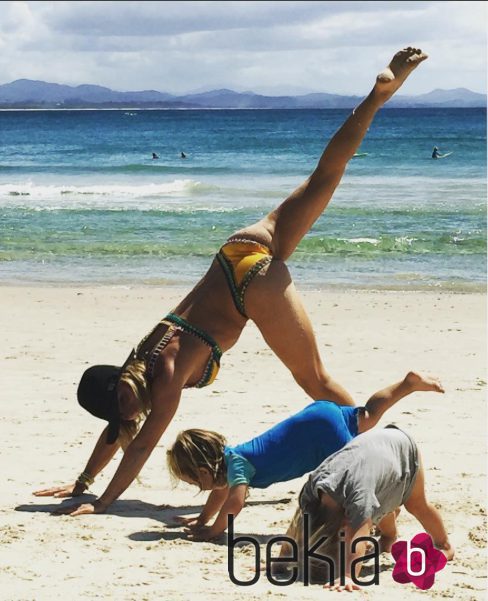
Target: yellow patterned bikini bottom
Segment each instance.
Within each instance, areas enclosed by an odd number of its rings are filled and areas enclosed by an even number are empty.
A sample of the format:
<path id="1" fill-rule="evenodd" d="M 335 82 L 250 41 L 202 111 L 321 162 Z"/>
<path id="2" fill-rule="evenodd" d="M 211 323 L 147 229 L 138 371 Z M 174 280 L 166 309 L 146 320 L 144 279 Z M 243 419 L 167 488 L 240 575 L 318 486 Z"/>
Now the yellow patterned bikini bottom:
<path id="1" fill-rule="evenodd" d="M 245 291 L 255 275 L 262 269 L 272 261 L 272 255 L 270 249 L 266 246 L 258 242 L 241 238 L 230 238 L 222 247 L 216 256 L 225 274 L 234 303 L 237 309 L 243 316 L 247 318 L 245 310 L 244 301 Z"/>

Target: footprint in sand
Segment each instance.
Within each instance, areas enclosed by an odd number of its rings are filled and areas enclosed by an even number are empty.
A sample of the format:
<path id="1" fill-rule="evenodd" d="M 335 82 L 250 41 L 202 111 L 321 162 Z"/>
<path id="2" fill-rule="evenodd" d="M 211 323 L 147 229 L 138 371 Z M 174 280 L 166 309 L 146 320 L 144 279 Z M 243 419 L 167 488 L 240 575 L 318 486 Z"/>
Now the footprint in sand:
<path id="1" fill-rule="evenodd" d="M 471 529 L 468 534 L 468 537 L 470 540 L 476 547 L 485 549 L 487 544 L 486 526 L 486 525 L 476 527 Z"/>

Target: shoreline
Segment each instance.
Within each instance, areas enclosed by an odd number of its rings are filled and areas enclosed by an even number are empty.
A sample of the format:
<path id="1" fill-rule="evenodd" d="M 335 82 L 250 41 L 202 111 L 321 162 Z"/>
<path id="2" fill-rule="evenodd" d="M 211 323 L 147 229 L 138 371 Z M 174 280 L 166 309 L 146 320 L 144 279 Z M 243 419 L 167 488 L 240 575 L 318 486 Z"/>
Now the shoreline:
<path id="1" fill-rule="evenodd" d="M 424 294 L 487 295 L 488 289 L 486 284 L 476 283 L 454 285 L 450 284 L 436 286 L 428 285 L 422 286 L 411 284 L 404 288 L 400 285 L 366 286 L 335 283 L 329 283 L 321 285 L 305 282 L 295 279 L 295 283 L 299 292 L 309 293 L 318 292 L 395 293 L 416 294 L 414 293 Z M 152 282 L 142 281 L 133 283 L 117 282 L 43 281 L 26 281 L 0 280 L 0 289 L 10 288 L 57 289 L 73 289 L 78 288 L 86 290 L 91 289 L 96 290 L 105 288 L 134 290 L 139 288 L 146 289 L 157 289 L 186 290 L 192 288 L 196 283 L 194 279 L 188 282 L 180 281 L 158 281 Z"/>

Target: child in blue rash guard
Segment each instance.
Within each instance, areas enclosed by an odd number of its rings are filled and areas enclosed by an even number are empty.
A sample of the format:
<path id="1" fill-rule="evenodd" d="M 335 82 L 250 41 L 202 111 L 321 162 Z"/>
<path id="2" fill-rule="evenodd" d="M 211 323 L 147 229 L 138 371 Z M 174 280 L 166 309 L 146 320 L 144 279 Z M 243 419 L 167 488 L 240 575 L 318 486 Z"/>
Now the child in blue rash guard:
<path id="1" fill-rule="evenodd" d="M 250 441 L 233 446 L 228 446 L 224 437 L 218 433 L 197 429 L 182 431 L 167 454 L 168 466 L 172 477 L 211 492 L 199 517 L 179 519 L 193 531 L 194 539 L 207 540 L 217 537 L 225 531 L 229 514 L 237 515 L 243 507 L 249 487 L 266 488 L 272 484 L 297 478 L 312 471 L 328 457 L 339 450 L 360 433 L 367 431 L 375 425 L 386 410 L 402 398 L 416 391 L 445 392 L 437 378 L 425 377 L 410 371 L 403 380 L 374 394 L 363 408 L 343 406 L 327 401 L 316 401 Z M 217 512 L 217 516 L 212 526 L 205 526 Z"/>

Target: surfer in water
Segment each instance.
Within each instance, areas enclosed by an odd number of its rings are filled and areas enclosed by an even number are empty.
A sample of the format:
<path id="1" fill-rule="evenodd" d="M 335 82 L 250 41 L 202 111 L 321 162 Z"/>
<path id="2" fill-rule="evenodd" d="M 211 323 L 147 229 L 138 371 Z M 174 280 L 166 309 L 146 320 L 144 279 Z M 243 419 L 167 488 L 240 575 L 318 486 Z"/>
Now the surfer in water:
<path id="1" fill-rule="evenodd" d="M 322 361 L 311 321 L 293 284 L 286 262 L 302 239 L 326 209 L 349 161 L 360 146 L 376 114 L 401 86 L 408 77 L 428 56 L 419 49 L 410 47 L 396 53 L 387 68 L 380 72 L 370 93 L 351 113 L 329 142 L 311 175 L 277 207 L 257 222 L 240 228 L 225 241 L 207 272 L 189 294 L 149 332 L 129 355 L 122 366 L 94 365 L 85 370 L 78 387 L 78 401 L 83 408 L 106 422 L 85 468 L 75 482 L 38 491 L 37 496 L 71 497 L 83 494 L 122 446 L 124 453 L 117 470 L 100 497 L 63 508 L 58 512 L 75 516 L 104 512 L 124 492 L 137 476 L 172 421 L 184 390 L 191 387 L 199 388 L 212 384 L 219 370 L 221 355 L 235 345 L 248 319 L 252 320 L 270 348 L 290 371 L 299 386 L 314 400 L 326 399 L 336 405 L 355 406 L 353 398 L 329 373 Z M 380 416 L 379 412 L 369 410 L 366 419 L 376 423 Z M 244 408 L 235 407 L 236 420 Z"/>
<path id="2" fill-rule="evenodd" d="M 432 155 L 432 159 L 442 159 L 448 157 L 453 154 L 453 151 L 448 152 L 441 154 L 437 146 L 436 145 L 433 149 Z"/>

